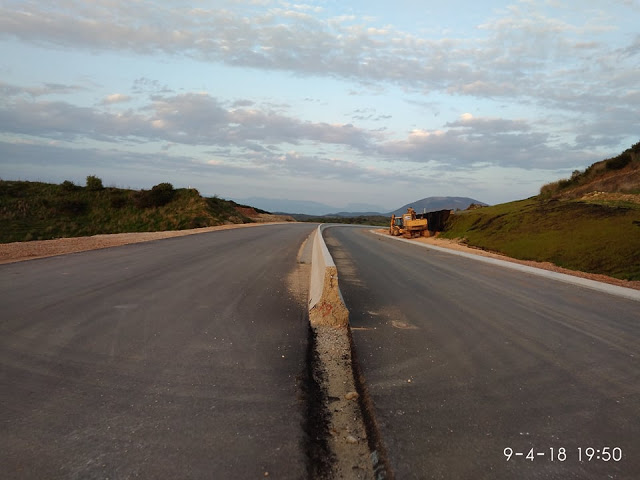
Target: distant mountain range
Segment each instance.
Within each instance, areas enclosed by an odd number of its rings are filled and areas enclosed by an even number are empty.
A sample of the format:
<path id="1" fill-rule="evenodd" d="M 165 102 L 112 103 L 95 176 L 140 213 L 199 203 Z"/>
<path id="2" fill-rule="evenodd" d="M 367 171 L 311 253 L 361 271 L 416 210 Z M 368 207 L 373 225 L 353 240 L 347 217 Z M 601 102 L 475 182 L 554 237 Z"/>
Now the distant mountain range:
<path id="1" fill-rule="evenodd" d="M 398 215 L 406 212 L 408 207 L 412 207 L 418 213 L 443 210 L 447 209 L 452 210 L 458 209 L 463 210 L 467 209 L 472 204 L 478 204 L 484 206 L 488 205 L 472 198 L 464 197 L 427 197 L 407 204 L 388 214 L 394 214 Z"/>
<path id="2" fill-rule="evenodd" d="M 260 208 L 273 213 L 296 214 L 302 214 L 316 216 L 353 217 L 364 216 L 389 216 L 406 212 L 408 207 L 413 207 L 418 213 L 448 209 L 459 209 L 463 210 L 473 203 L 483 205 L 487 204 L 468 197 L 427 197 L 407 204 L 391 212 L 385 212 L 385 209 L 379 206 L 356 203 L 351 203 L 342 208 L 338 208 L 318 202 L 281 199 L 271 199 L 256 197 L 243 199 L 234 199 L 239 203 Z"/>

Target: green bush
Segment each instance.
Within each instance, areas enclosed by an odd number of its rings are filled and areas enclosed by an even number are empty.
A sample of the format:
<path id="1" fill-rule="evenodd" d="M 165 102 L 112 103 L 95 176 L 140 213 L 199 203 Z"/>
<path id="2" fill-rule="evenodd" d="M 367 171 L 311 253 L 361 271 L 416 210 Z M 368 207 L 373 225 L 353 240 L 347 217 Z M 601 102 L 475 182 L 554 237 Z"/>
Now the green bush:
<path id="1" fill-rule="evenodd" d="M 152 187 L 150 194 L 151 194 L 152 202 L 154 206 L 162 206 L 170 202 L 173 198 L 175 191 L 173 185 L 170 183 L 161 183 Z"/>
<path id="2" fill-rule="evenodd" d="M 558 185 L 559 189 L 564 189 L 568 187 L 573 184 L 573 183 L 571 179 L 562 179 L 558 181 Z"/>
<path id="3" fill-rule="evenodd" d="M 607 160 L 606 165 L 607 170 L 616 170 L 621 169 L 628 165 L 632 160 L 631 152 L 627 151 L 618 156 L 611 159 Z"/>
<path id="4" fill-rule="evenodd" d="M 72 181 L 66 180 L 65 181 L 61 183 L 62 190 L 68 192 L 70 192 L 75 191 L 79 189 L 79 187 L 75 185 Z"/>
<path id="5" fill-rule="evenodd" d="M 551 182 L 544 185 L 540 188 L 540 196 L 544 198 L 548 198 L 552 196 L 557 193 L 560 189 L 560 181 L 553 181 L 555 182 Z"/>
<path id="6" fill-rule="evenodd" d="M 104 189 L 104 187 L 102 181 L 99 177 L 92 175 L 86 177 L 86 186 L 89 191 L 99 191 Z"/>
<path id="7" fill-rule="evenodd" d="M 155 186 L 150 190 L 142 190 L 135 193 L 133 197 L 134 203 L 138 208 L 148 208 L 164 206 L 172 200 L 175 193 L 173 186 L 169 183 L 162 183 Z"/>

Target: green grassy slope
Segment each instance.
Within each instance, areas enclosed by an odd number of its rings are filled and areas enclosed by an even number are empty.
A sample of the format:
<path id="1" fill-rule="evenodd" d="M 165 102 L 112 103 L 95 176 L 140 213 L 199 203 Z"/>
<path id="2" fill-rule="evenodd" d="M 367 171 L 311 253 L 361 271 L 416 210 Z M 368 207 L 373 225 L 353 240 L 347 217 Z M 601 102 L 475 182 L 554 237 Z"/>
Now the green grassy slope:
<path id="1" fill-rule="evenodd" d="M 640 142 L 618 156 L 594 164 L 583 172 L 575 171 L 571 178 L 545 185 L 538 196 L 525 200 L 457 213 L 451 217 L 442 236 L 446 238 L 461 238 L 469 245 L 501 253 L 519 259 L 551 262 L 559 266 L 585 272 L 603 274 L 626 280 L 640 280 Z"/>
<path id="2" fill-rule="evenodd" d="M 93 190 L 89 188 L 76 186 L 68 182 L 59 185 L 36 182 L 0 181 L 0 243 L 113 233 L 187 229 L 231 223 L 248 223 L 253 221 L 235 209 L 240 205 L 216 197 L 204 198 L 194 189 L 173 189 L 170 184 L 161 184 L 148 191 L 138 191 L 113 188 L 100 188 Z"/>
<path id="3" fill-rule="evenodd" d="M 467 244 L 520 259 L 551 262 L 562 267 L 592 273 L 598 273 L 628 280 L 640 280 L 640 204 L 612 205 L 572 201 L 546 201 L 535 198 L 458 213 L 451 217 L 446 230 L 441 236 L 447 238 L 462 238 Z"/>

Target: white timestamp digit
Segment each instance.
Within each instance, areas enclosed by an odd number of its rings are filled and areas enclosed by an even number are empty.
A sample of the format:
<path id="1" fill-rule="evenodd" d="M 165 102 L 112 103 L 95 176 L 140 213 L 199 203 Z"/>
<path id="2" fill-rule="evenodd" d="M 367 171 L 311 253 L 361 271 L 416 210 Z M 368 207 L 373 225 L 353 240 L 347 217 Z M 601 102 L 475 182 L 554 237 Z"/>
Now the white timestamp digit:
<path id="1" fill-rule="evenodd" d="M 563 462 L 567 459 L 566 453 L 566 449 L 563 447 L 558 448 L 557 451 L 552 447 L 550 447 L 550 451 L 551 461 L 557 460 L 561 462 Z"/>
<path id="2" fill-rule="evenodd" d="M 513 454 L 513 449 L 509 447 L 506 447 L 503 452 L 506 457 L 508 462 L 511 458 Z"/>
<path id="3" fill-rule="evenodd" d="M 618 462 L 622 460 L 622 449 L 619 447 L 603 447 L 602 450 L 591 447 L 583 448 L 578 446 L 578 455 L 579 461 L 592 461 L 593 459 L 608 462 L 612 460 Z"/>

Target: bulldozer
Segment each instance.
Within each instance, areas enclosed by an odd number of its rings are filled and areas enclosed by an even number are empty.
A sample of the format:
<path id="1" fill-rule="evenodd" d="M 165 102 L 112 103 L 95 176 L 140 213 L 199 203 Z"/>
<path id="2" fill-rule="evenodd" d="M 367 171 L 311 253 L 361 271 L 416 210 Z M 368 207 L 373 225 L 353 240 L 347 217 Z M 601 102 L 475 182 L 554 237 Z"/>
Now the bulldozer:
<path id="1" fill-rule="evenodd" d="M 406 213 L 401 216 L 392 215 L 390 224 L 389 233 L 393 236 L 398 236 L 402 235 L 405 238 L 412 238 L 422 236 L 429 236 L 428 226 L 428 222 L 426 218 L 417 219 L 415 210 L 409 206 Z"/>

